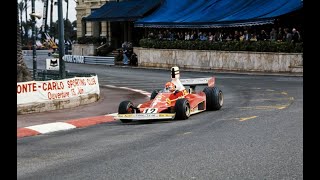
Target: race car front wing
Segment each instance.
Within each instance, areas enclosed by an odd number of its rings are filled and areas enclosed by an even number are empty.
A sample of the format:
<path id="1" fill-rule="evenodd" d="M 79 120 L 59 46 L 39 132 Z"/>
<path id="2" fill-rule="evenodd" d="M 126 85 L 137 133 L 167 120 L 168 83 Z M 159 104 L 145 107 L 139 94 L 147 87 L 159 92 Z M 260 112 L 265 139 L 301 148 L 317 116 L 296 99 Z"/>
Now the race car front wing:
<path id="1" fill-rule="evenodd" d="M 133 114 L 117 114 L 119 115 L 115 116 L 115 119 L 120 119 L 137 120 L 144 120 L 161 119 L 174 119 L 175 115 L 175 113 L 137 113 Z"/>

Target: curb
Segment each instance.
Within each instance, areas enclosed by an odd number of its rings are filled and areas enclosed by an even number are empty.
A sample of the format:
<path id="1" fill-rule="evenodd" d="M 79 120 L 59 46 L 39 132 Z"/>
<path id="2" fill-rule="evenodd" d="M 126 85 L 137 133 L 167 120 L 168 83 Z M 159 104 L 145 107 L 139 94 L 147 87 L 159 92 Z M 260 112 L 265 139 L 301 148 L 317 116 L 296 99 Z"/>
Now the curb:
<path id="1" fill-rule="evenodd" d="M 114 117 L 118 113 L 111 113 L 113 114 L 109 114 L 100 116 L 96 116 L 84 118 L 74 119 L 68 120 L 61 122 L 57 122 L 44 124 L 25 127 L 19 128 L 17 130 L 17 138 L 21 138 L 26 137 L 33 136 L 50 133 L 60 131 L 73 129 L 78 128 L 82 128 L 99 124 L 104 123 L 116 121 Z M 142 90 L 134 89 L 126 87 L 118 87 L 110 85 L 101 85 L 103 86 L 113 88 L 123 89 L 132 91 L 140 93 L 148 97 L 150 97 L 150 93 Z"/>
<path id="2" fill-rule="evenodd" d="M 115 121 L 114 116 L 116 114 L 109 114 L 107 115 L 90 117 L 86 118 L 75 119 L 69 120 L 62 122 L 57 122 L 38 125 L 31 126 L 20 128 L 17 129 L 17 138 L 19 138 L 44 134 L 50 133 L 58 131 L 67 130 L 78 128 L 82 128 L 95 125 L 98 124 L 104 123 L 111 122 Z"/>

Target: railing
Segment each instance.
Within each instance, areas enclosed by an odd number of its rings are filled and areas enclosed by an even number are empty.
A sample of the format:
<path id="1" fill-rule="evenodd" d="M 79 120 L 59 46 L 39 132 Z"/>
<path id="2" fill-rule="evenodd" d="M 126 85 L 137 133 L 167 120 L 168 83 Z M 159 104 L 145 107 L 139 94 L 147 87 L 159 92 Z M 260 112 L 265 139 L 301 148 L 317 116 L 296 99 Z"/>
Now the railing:
<path id="1" fill-rule="evenodd" d="M 93 64 L 108 65 L 114 65 L 114 59 L 116 58 L 112 57 L 108 57 L 94 56 L 84 56 L 84 63 L 87 64 Z"/>
<path id="2" fill-rule="evenodd" d="M 39 81 L 56 80 L 61 80 L 59 71 L 51 70 L 42 70 L 38 69 L 37 72 L 37 78 L 34 80 Z M 89 77 L 97 75 L 94 73 L 79 73 L 66 71 L 66 78 L 81 77 Z M 29 70 L 32 74 L 32 69 L 30 69 Z"/>
<path id="3" fill-rule="evenodd" d="M 37 50 L 36 53 L 37 57 L 39 55 L 44 55 L 48 56 L 49 53 L 52 54 L 53 50 Z M 33 55 L 33 51 L 31 50 L 23 50 L 23 55 L 26 56 L 32 56 Z"/>
<path id="4" fill-rule="evenodd" d="M 64 61 L 74 63 L 92 64 L 105 65 L 114 65 L 115 63 L 115 58 L 112 56 L 86 56 L 70 55 L 66 55 L 63 57 Z"/>
<path id="5" fill-rule="evenodd" d="M 37 50 L 36 53 L 37 56 L 41 55 L 42 56 L 49 56 L 53 53 L 53 50 Z M 33 51 L 31 50 L 24 50 L 22 51 L 24 56 L 31 56 L 33 55 Z M 71 54 L 72 52 L 72 50 L 68 50 L 68 54 Z M 49 54 L 50 52 L 50 55 Z"/>

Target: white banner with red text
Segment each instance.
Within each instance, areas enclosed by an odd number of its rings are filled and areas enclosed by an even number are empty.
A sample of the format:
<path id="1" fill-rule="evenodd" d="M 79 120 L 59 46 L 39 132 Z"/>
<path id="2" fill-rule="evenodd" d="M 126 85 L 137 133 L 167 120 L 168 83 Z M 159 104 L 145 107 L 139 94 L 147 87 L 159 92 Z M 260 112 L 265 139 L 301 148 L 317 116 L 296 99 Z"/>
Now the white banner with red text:
<path id="1" fill-rule="evenodd" d="M 83 95 L 94 94 L 100 94 L 99 84 L 97 76 L 92 76 L 90 77 L 78 77 L 67 79 L 60 80 L 40 81 L 33 81 L 17 83 L 17 105 L 22 104 L 49 101 L 59 99 L 63 100 L 74 97 L 78 97 Z"/>

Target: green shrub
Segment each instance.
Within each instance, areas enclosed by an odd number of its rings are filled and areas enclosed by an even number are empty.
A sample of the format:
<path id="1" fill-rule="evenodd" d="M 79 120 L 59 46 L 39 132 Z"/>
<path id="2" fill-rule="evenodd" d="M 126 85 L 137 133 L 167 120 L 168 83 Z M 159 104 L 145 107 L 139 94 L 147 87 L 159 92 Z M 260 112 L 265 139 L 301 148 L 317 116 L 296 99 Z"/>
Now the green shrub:
<path id="1" fill-rule="evenodd" d="M 89 36 L 85 36 L 83 37 L 79 37 L 78 39 L 78 43 L 81 44 L 101 44 L 102 40 L 102 38 L 98 37 Z"/>
<path id="2" fill-rule="evenodd" d="M 285 42 L 269 41 L 238 41 L 216 42 L 202 41 L 198 40 L 194 41 L 174 40 L 174 41 L 146 39 L 141 39 L 139 42 L 140 46 L 144 48 L 168 49 L 175 49 L 198 50 L 210 50 L 233 51 L 243 51 L 266 52 L 274 52 L 297 53 L 303 53 L 303 43 L 295 43 L 297 44 Z"/>
<path id="3" fill-rule="evenodd" d="M 107 46 L 107 45 L 99 49 L 97 49 L 97 56 L 106 56 L 110 54 L 110 53 L 115 49 L 110 46 Z"/>

